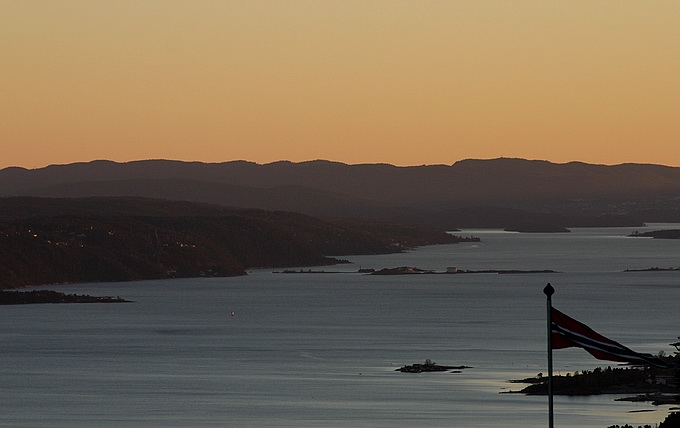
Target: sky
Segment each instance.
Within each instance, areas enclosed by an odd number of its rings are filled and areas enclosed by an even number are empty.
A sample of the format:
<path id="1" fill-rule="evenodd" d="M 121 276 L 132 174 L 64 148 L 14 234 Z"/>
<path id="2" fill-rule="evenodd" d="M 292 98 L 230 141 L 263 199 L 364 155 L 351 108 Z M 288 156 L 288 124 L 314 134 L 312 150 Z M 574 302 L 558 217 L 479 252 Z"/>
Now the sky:
<path id="1" fill-rule="evenodd" d="M 247 160 L 260 163 L 325 159 L 350 163 L 389 163 L 397 165 L 450 164 L 460 159 L 510 157 L 609 164 L 632 162 L 680 166 L 680 1 L 421 0 L 284 0 L 280 1 L 176 0 L 0 0 L 0 168 L 12 166 L 34 167 L 99 159 L 122 161 L 157 158 L 212 162 Z"/>

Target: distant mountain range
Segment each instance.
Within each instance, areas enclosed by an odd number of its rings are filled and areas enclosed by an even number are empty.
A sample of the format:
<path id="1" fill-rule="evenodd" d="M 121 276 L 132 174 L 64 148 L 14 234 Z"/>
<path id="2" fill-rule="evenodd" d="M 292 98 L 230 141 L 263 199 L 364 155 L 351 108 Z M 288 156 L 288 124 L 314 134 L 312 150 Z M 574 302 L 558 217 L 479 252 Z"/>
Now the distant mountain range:
<path id="1" fill-rule="evenodd" d="M 208 163 L 153 160 L 122 163 L 103 161 L 57 165 L 31 170 L 13 167 L 0 170 L 0 196 L 31 196 L 67 198 L 101 196 L 130 196 L 210 203 L 229 207 L 289 211 L 324 217 L 344 217 L 367 218 L 413 223 L 446 229 L 466 227 L 500 227 L 529 231 L 552 230 L 574 226 L 637 225 L 644 221 L 680 221 L 680 168 L 639 164 L 609 166 L 578 163 L 557 164 L 548 162 L 501 158 L 490 160 L 464 160 L 451 165 L 400 167 L 384 164 L 367 164 L 351 165 L 329 161 L 279 162 L 262 165 L 243 161 Z"/>
<path id="2" fill-rule="evenodd" d="M 388 253 L 423 245 L 464 241 L 443 231 L 459 228 L 494 227 L 531 232 L 559 232 L 575 226 L 634 226 L 646 222 L 680 222 L 680 168 L 634 164 L 607 166 L 576 163 L 562 164 L 516 159 L 466 160 L 450 165 L 403 167 L 381 164 L 352 165 L 323 161 L 297 163 L 279 162 L 263 165 L 241 161 L 216 164 L 156 160 L 121 163 L 102 161 L 52 166 L 39 169 L 7 168 L 0 171 L 0 288 L 59 282 L 110 281 L 178 277 L 240 275 L 252 267 L 308 266 L 335 263 L 332 255 Z"/>

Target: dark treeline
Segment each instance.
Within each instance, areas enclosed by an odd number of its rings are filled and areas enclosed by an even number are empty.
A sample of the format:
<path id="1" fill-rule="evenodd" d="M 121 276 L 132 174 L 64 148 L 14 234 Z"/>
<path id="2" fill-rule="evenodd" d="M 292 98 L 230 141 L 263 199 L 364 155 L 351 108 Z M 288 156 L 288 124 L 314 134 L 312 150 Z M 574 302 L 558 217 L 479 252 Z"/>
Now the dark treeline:
<path id="1" fill-rule="evenodd" d="M 609 367 L 602 369 L 598 367 L 591 371 L 583 371 L 565 375 L 553 376 L 553 390 L 556 395 L 591 395 L 611 393 L 655 393 L 659 392 L 668 393 L 678 392 L 677 381 L 680 377 L 680 372 L 674 369 L 665 369 L 649 367 L 643 369 L 632 367 Z M 547 384 L 548 378 L 540 374 L 536 378 L 526 379 L 521 382 L 532 383 L 521 391 L 523 393 L 541 395 L 547 394 Z M 674 381 L 666 383 L 658 383 L 653 380 L 661 376 L 672 377 Z M 673 361 L 678 357 L 664 357 Z"/>
<path id="2" fill-rule="evenodd" d="M 676 412 L 671 412 L 658 426 L 658 428 L 676 428 L 680 427 L 680 413 Z M 635 426 L 627 424 L 622 425 L 612 425 L 607 428 L 636 428 Z M 653 428 L 657 426 L 652 427 L 652 425 L 646 425 L 642 426 L 638 425 L 637 428 Z"/>

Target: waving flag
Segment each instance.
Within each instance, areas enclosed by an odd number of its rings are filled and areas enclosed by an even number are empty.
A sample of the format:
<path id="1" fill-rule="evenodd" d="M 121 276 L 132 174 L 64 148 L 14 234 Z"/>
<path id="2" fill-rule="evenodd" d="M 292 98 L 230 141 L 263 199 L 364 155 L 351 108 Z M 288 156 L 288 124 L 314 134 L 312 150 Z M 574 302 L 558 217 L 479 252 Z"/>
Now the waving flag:
<path id="1" fill-rule="evenodd" d="M 571 318 L 554 308 L 551 308 L 551 339 L 552 349 L 561 349 L 571 347 L 579 347 L 584 349 L 597 359 L 638 364 L 648 364 L 664 368 L 671 367 L 667 363 L 651 354 L 644 354 L 633 351 L 617 342 L 607 338 L 599 334 L 584 324 Z"/>

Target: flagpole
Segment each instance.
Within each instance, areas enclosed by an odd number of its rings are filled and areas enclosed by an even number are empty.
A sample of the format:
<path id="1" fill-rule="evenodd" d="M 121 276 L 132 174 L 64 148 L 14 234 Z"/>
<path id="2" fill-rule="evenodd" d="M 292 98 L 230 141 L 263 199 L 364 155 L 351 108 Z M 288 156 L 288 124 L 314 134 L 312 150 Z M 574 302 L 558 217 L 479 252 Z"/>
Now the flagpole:
<path id="1" fill-rule="evenodd" d="M 553 372 L 552 349 L 552 343 L 551 336 L 552 338 L 551 301 L 551 297 L 555 291 L 549 282 L 543 291 L 547 298 L 547 342 L 548 364 L 548 400 L 549 422 L 549 428 L 554 428 L 553 394 Z"/>

